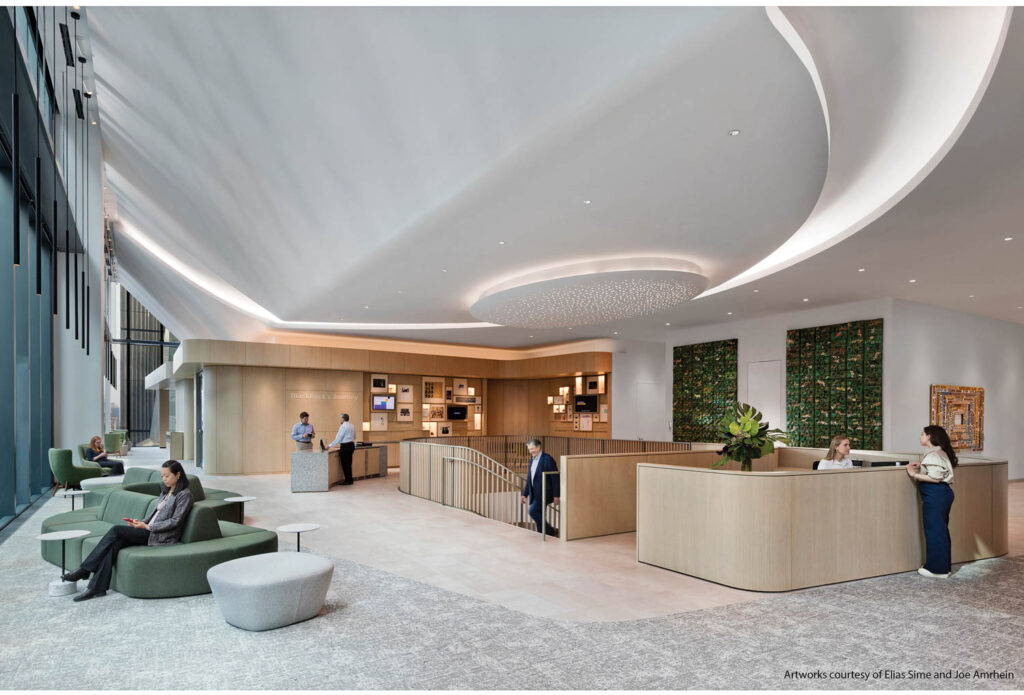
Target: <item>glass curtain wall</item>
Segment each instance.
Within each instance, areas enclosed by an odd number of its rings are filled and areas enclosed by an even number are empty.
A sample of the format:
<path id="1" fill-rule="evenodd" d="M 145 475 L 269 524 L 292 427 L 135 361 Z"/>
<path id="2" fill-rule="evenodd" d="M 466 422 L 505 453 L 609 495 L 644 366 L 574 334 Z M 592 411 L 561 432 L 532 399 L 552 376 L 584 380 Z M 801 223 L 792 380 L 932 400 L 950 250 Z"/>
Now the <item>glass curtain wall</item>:
<path id="1" fill-rule="evenodd" d="M 60 224 L 51 213 L 55 199 L 63 206 L 67 197 L 62 179 L 54 173 L 55 161 L 51 140 L 56 111 L 48 65 L 38 62 L 42 45 L 32 10 L 7 8 L 0 17 L 0 161 L 0 529 L 53 485 L 47 454 L 53 442 L 53 374 L 54 278 L 52 273 L 55 244 L 53 228 Z M 18 104 L 18 157 L 20 186 L 14 187 L 14 104 Z M 13 19 L 16 15 L 19 41 L 15 42 Z M 36 172 L 37 154 L 40 164 Z"/>

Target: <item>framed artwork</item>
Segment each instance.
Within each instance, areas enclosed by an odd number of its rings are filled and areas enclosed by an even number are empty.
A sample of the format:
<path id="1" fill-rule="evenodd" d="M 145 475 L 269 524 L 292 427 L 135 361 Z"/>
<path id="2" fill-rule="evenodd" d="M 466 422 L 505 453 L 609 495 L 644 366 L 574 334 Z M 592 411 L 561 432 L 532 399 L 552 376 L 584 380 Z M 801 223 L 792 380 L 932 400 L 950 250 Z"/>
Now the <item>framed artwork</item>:
<path id="1" fill-rule="evenodd" d="M 386 431 L 388 422 L 387 417 L 387 413 L 370 413 L 370 431 Z"/>
<path id="2" fill-rule="evenodd" d="M 414 387 L 411 385 L 397 385 L 397 403 L 414 403 Z"/>
<path id="3" fill-rule="evenodd" d="M 431 422 L 427 424 L 426 429 L 427 429 L 429 437 L 437 437 L 437 422 Z"/>
<path id="4" fill-rule="evenodd" d="M 437 436 L 451 436 L 453 431 L 452 430 L 452 422 L 439 422 L 431 424 L 436 424 L 437 428 Z"/>
<path id="5" fill-rule="evenodd" d="M 371 374 L 370 379 L 370 393 L 388 393 L 388 379 L 386 374 Z"/>
<path id="6" fill-rule="evenodd" d="M 468 396 L 474 396 L 475 394 L 475 387 L 468 387 L 467 392 Z"/>
<path id="7" fill-rule="evenodd" d="M 598 376 L 585 376 L 586 388 L 586 394 L 590 395 L 599 393 L 599 380 Z"/>
<path id="8" fill-rule="evenodd" d="M 474 424 L 473 429 L 478 430 L 482 429 L 482 414 L 478 412 L 474 414 L 473 423 Z"/>
<path id="9" fill-rule="evenodd" d="M 599 410 L 600 411 L 599 418 L 600 422 L 609 422 L 609 405 L 606 403 L 600 405 Z"/>
<path id="10" fill-rule="evenodd" d="M 587 413 L 585 414 L 579 414 L 579 431 L 592 431 L 593 414 Z"/>
<path id="11" fill-rule="evenodd" d="M 424 407 L 427 409 L 426 419 L 432 421 L 441 421 L 445 420 L 446 408 L 444 404 L 430 404 Z"/>
<path id="12" fill-rule="evenodd" d="M 462 396 L 456 395 L 454 398 L 454 402 L 457 404 L 477 404 L 481 402 L 480 397 L 474 396 Z"/>
<path id="13" fill-rule="evenodd" d="M 403 422 L 410 422 L 414 420 L 412 405 L 399 405 L 396 411 L 396 421 Z"/>
<path id="14" fill-rule="evenodd" d="M 454 395 L 459 396 L 463 396 L 468 395 L 468 384 L 466 378 L 455 378 L 453 381 L 453 385 Z"/>
<path id="15" fill-rule="evenodd" d="M 482 413 L 482 405 L 479 404 L 475 406 L 475 412 L 478 413 Z"/>
<path id="16" fill-rule="evenodd" d="M 576 376 L 575 379 L 575 395 L 582 395 L 585 393 L 584 388 L 584 376 Z"/>
<path id="17" fill-rule="evenodd" d="M 388 384 L 387 391 L 390 394 L 395 394 L 397 390 L 397 386 L 394 384 Z"/>
<path id="18" fill-rule="evenodd" d="M 573 418 L 573 430 L 575 431 L 579 431 L 580 429 L 580 418 L 579 414 L 575 414 Z"/>
<path id="19" fill-rule="evenodd" d="M 558 405 L 563 405 L 565 402 L 565 397 L 561 395 L 558 395 L 553 397 L 553 404 Z"/>
<path id="20" fill-rule="evenodd" d="M 422 381 L 423 399 L 423 403 L 445 403 L 445 387 L 443 378 L 427 377 L 423 377 Z"/>
<path id="21" fill-rule="evenodd" d="M 563 411 L 560 415 L 560 421 L 563 422 L 567 422 L 568 420 L 568 415 L 564 412 Z"/>
<path id="22" fill-rule="evenodd" d="M 979 387 L 944 385 L 930 385 L 930 424 L 942 426 L 949 435 L 954 450 L 983 451 L 984 439 L 984 389 Z"/>
<path id="23" fill-rule="evenodd" d="M 445 402 L 454 402 L 454 391 L 452 387 L 445 387 Z"/>

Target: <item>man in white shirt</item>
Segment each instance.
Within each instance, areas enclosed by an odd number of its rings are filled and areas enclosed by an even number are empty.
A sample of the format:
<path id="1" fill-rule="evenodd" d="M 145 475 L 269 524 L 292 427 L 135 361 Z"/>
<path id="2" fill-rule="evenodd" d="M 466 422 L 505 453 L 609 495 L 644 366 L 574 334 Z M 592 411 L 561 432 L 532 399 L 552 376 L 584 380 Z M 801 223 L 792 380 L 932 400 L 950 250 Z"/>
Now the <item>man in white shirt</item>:
<path id="1" fill-rule="evenodd" d="M 330 444 L 328 448 L 332 448 L 337 445 L 339 450 L 344 477 L 344 481 L 339 484 L 343 485 L 352 485 L 354 482 L 352 475 L 352 462 L 355 445 L 355 430 L 353 425 L 349 421 L 349 415 L 343 412 L 340 417 L 341 425 L 335 438 Z"/>
<path id="2" fill-rule="evenodd" d="M 529 514 L 534 521 L 538 532 L 544 531 L 550 535 L 559 535 L 549 524 L 543 523 L 543 511 L 548 503 L 558 504 L 560 500 L 560 485 L 557 465 L 551 456 L 543 452 L 540 440 L 534 438 L 527 443 L 527 448 L 531 458 L 527 479 L 521 497 L 522 504 L 529 503 Z M 546 501 L 541 504 L 542 485 L 546 485 Z M 542 483 L 543 474 L 548 472 L 555 473 L 549 476 L 546 483 Z"/>

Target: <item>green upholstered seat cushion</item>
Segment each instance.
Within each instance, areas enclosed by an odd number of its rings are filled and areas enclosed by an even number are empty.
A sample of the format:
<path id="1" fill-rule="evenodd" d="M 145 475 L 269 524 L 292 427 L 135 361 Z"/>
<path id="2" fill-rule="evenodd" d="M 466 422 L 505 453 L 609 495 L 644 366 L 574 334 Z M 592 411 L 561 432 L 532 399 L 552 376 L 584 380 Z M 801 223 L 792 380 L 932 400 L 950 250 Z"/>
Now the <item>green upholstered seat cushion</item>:
<path id="1" fill-rule="evenodd" d="M 94 507 L 90 508 L 85 508 L 56 514 L 47 518 L 42 521 L 40 533 L 46 533 L 52 531 L 54 526 L 64 526 L 69 524 L 89 522 L 99 520 L 99 508 Z"/>
<path id="2" fill-rule="evenodd" d="M 112 524 L 121 523 L 123 518 L 141 519 L 145 518 L 147 511 L 155 500 L 152 496 L 125 490 L 114 490 L 107 497 L 98 516 L 102 520 Z"/>
<path id="3" fill-rule="evenodd" d="M 147 482 L 152 482 L 155 476 L 156 482 L 160 481 L 160 471 L 148 468 L 133 467 L 126 470 L 124 475 L 123 484 L 129 484 Z"/>

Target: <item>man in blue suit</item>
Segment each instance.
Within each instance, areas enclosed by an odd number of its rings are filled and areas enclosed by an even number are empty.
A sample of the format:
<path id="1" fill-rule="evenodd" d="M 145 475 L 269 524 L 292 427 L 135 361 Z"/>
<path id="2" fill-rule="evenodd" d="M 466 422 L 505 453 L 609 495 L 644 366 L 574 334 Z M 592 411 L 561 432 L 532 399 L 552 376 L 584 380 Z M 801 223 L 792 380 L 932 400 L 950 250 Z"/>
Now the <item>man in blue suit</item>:
<path id="1" fill-rule="evenodd" d="M 521 499 L 524 504 L 529 502 L 529 514 L 533 519 L 539 533 L 542 528 L 543 510 L 547 504 L 552 502 L 557 505 L 560 500 L 559 478 L 557 465 L 551 456 L 543 452 L 541 442 L 537 439 L 532 439 L 526 444 L 531 458 L 525 485 L 523 489 Z M 550 535 L 557 535 L 556 531 L 548 524 L 543 524 L 546 532 Z M 546 484 L 546 502 L 542 504 L 540 498 L 544 484 Z M 547 482 L 542 483 L 542 475 L 548 472 L 556 473 L 547 477 Z"/>

